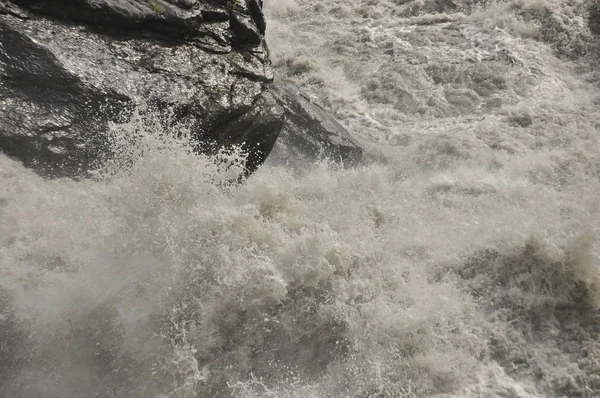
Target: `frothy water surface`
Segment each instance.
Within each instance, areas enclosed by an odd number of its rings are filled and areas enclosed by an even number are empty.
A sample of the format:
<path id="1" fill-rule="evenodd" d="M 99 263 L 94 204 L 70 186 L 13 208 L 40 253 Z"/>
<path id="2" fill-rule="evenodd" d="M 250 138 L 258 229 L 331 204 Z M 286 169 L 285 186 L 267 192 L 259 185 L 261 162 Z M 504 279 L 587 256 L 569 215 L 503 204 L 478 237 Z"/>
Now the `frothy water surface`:
<path id="1" fill-rule="evenodd" d="M 409 1 L 266 0 L 269 45 L 279 77 L 291 79 L 331 111 L 368 148 L 368 162 L 353 169 L 323 161 L 300 172 L 269 162 L 240 186 L 229 183 L 239 170 L 238 157 L 226 154 L 221 162 L 193 155 L 183 142 L 159 136 L 161 126 L 137 121 L 115 128 L 127 168 L 114 164 L 89 181 L 44 180 L 0 154 L 0 396 L 15 397 L 412 397 L 592 397 L 600 395 L 600 116 L 596 70 L 597 38 L 588 30 L 588 1 Z M 125 143 L 135 134 L 135 148 Z"/>

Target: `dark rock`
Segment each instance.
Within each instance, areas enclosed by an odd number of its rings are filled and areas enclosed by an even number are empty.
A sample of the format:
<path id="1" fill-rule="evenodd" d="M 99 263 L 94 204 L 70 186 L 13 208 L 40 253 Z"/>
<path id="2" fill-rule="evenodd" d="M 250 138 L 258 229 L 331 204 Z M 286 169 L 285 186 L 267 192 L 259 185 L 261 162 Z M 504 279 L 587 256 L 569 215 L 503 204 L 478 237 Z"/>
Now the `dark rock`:
<path id="1" fill-rule="evenodd" d="M 2 77 L 0 88 L 0 150 L 22 161 L 27 166 L 41 169 L 44 174 L 62 174 L 60 168 L 71 175 L 89 169 L 97 158 L 98 148 L 107 148 L 108 138 L 104 132 L 107 121 L 119 121 L 117 115 L 133 105 L 129 98 L 111 89 L 101 91 L 85 85 L 75 76 L 64 70 L 52 53 L 10 27 L 0 23 L 0 70 Z"/>
<path id="2" fill-rule="evenodd" d="M 244 143 L 256 141 L 252 138 L 256 136 L 261 136 L 261 142 L 256 143 L 252 148 L 245 147 L 245 144 L 240 146 L 248 152 L 246 167 L 249 173 L 255 171 L 257 167 L 264 162 L 274 145 L 282 128 L 282 123 L 284 115 L 283 110 L 275 99 L 270 93 L 266 92 L 257 100 L 255 104 L 240 116 L 227 118 L 226 122 L 214 128 L 214 136 L 219 138 L 217 141 L 211 141 L 212 147 L 204 152 L 215 151 L 223 147 L 229 147 L 234 143 Z M 237 132 L 237 134 L 231 134 L 231 132 Z"/>
<path id="3" fill-rule="evenodd" d="M 363 150 L 346 129 L 335 120 L 328 112 L 301 93 L 299 89 L 289 82 L 277 80 L 268 86 L 268 90 L 273 94 L 277 101 L 285 110 L 285 121 L 277 142 L 269 157 L 269 162 L 276 164 L 287 164 L 301 168 L 305 165 L 311 163 L 320 158 L 324 158 L 349 165 L 355 164 L 361 161 L 363 156 Z"/>
<path id="4" fill-rule="evenodd" d="M 191 8 L 196 4 L 196 0 L 179 0 L 178 3 L 180 5 L 185 8 Z"/>
<path id="5" fill-rule="evenodd" d="M 273 75 L 264 38 L 265 24 L 261 0 L 0 0 L 0 151 L 48 177 L 82 177 L 111 158 L 115 148 L 109 123 L 126 122 L 135 110 L 155 115 L 169 114 L 168 125 L 176 133 L 181 125 L 191 131 L 198 151 L 211 153 L 223 147 L 240 145 L 249 153 L 247 166 L 248 172 L 255 170 L 269 154 L 280 132 L 284 133 L 273 158 L 312 158 L 320 154 L 331 158 L 348 160 L 360 157 L 360 150 L 342 127 L 288 83 L 272 85 Z"/>
<path id="6" fill-rule="evenodd" d="M 264 87 L 273 77 L 261 28 L 255 24 L 256 8 L 251 13 L 243 0 L 234 11 L 228 9 L 228 3 L 208 0 L 137 1 L 119 0 L 0 0 L 0 151 L 47 176 L 81 176 L 110 157 L 112 147 L 108 123 L 126 121 L 136 107 L 155 113 L 172 113 L 170 123 L 189 127 L 198 140 L 198 148 L 205 150 L 225 145 L 242 145 L 250 152 L 248 168 L 252 171 L 262 162 L 274 144 L 283 122 L 283 111 Z M 257 21 L 263 27 L 264 18 Z"/>
<path id="7" fill-rule="evenodd" d="M 261 34 L 264 34 L 266 29 L 266 22 L 264 16 L 262 12 L 262 7 L 263 5 L 262 0 L 248 0 L 248 7 L 250 14 L 253 18 Z"/>
<path id="8" fill-rule="evenodd" d="M 261 35 L 253 20 L 247 17 L 236 12 L 231 13 L 231 28 L 235 36 L 236 40 L 256 45 L 260 44 L 261 40 Z"/>
<path id="9" fill-rule="evenodd" d="M 600 35 L 600 0 L 596 0 L 592 2 L 590 10 L 589 19 L 588 21 L 591 32 L 597 35 Z"/>

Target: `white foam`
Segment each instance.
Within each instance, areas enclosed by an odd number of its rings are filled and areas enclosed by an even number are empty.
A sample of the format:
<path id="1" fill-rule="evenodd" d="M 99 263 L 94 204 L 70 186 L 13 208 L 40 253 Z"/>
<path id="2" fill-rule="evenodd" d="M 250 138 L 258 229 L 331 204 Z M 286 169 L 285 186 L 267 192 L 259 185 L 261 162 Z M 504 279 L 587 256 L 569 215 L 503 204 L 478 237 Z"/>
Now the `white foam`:
<path id="1" fill-rule="evenodd" d="M 183 143 L 163 136 L 160 122 L 138 119 L 115 129 L 121 157 L 93 181 L 45 180 L 0 155 L 0 312 L 9 347 L 0 353 L 11 368 L 0 366 L 1 393 L 8 396 L 147 396 L 340 397 L 401 396 L 477 397 L 485 395 L 522 397 L 592 395 L 600 393 L 597 338 L 600 302 L 600 219 L 599 215 L 600 169 L 598 90 L 584 80 L 587 60 L 564 56 L 570 40 L 576 50 L 591 41 L 580 2 L 492 2 L 477 10 L 471 2 L 391 1 L 348 2 L 315 0 L 278 2 L 265 0 L 269 22 L 268 39 L 277 70 L 324 104 L 367 147 L 368 163 L 352 169 L 324 162 L 309 166 L 305 173 L 265 165 L 239 187 L 228 184 L 239 170 L 241 159 L 225 153 L 219 162 L 192 154 Z M 544 22 L 559 20 L 556 40 L 542 33 Z"/>

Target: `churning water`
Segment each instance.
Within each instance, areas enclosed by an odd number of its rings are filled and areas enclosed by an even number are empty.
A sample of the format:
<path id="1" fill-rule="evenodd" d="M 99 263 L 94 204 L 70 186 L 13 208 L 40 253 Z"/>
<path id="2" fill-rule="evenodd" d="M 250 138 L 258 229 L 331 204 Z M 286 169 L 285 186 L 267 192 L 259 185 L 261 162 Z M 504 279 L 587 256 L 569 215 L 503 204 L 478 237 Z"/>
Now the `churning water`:
<path id="1" fill-rule="evenodd" d="M 587 24 L 592 0 L 514 0 L 505 2 L 452 0 L 265 0 L 271 55 L 279 77 L 291 79 L 335 115 L 368 150 L 366 164 L 353 168 L 322 162 L 293 168 L 269 162 L 240 186 L 227 184 L 239 169 L 238 156 L 224 154 L 220 163 L 191 154 L 184 144 L 160 135 L 159 123 L 136 120 L 115 129 L 127 167 L 111 166 L 89 181 L 45 180 L 0 154 L 0 395 L 4 397 L 425 397 L 600 397 L 600 101 L 597 40 Z"/>

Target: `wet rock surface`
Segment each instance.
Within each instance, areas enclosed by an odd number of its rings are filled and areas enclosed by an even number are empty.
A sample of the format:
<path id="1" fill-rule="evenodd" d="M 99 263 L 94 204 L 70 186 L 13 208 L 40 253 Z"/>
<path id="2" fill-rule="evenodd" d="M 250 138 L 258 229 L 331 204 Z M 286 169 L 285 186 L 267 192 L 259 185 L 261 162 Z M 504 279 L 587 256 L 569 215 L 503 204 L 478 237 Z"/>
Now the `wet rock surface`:
<path id="1" fill-rule="evenodd" d="M 350 133 L 325 110 L 298 89 L 293 83 L 283 80 L 277 80 L 269 86 L 269 90 L 284 109 L 286 118 L 279 138 L 269 157 L 269 162 L 276 164 L 285 164 L 300 168 L 304 165 L 320 158 L 325 158 L 350 165 L 354 164 L 362 160 L 363 150 Z"/>
<path id="2" fill-rule="evenodd" d="M 70 1 L 3 1 L 0 10 L 0 150 L 47 176 L 81 176 L 110 156 L 110 134 L 107 123 L 125 121 L 141 103 L 148 113 L 170 113 L 170 123 L 186 126 L 194 135 L 200 149 L 206 150 L 224 145 L 244 144 L 251 153 L 248 167 L 253 168 L 262 161 L 274 143 L 283 121 L 282 111 L 262 86 L 273 78 L 262 35 L 253 38 L 246 30 L 243 37 L 232 26 L 231 15 L 246 16 L 245 23 L 250 27 L 254 20 L 245 1 L 240 1 L 234 10 L 229 3 L 209 2 L 183 2 L 116 1 Z M 255 23 L 253 32 L 260 33 L 260 28 Z"/>
<path id="3" fill-rule="evenodd" d="M 248 170 L 253 171 L 269 154 L 286 120 L 284 143 L 306 141 L 312 145 L 302 145 L 300 151 L 315 150 L 313 143 L 322 143 L 324 130 L 319 125 L 321 117 L 310 121 L 297 113 L 304 102 L 288 88 L 269 88 L 273 75 L 264 38 L 265 25 L 261 0 L 209 1 L 187 0 L 155 1 L 105 0 L 63 1 L 59 0 L 0 0 L 0 151 L 34 169 L 44 176 L 57 177 L 65 176 L 78 177 L 99 166 L 111 156 L 110 123 L 125 122 L 141 104 L 145 112 L 169 115 L 169 126 L 175 129 L 182 126 L 191 133 L 199 151 L 211 153 L 225 146 L 242 145 L 249 153 Z M 316 137 L 303 139 L 297 135 L 314 132 Z M 308 121 L 310 126 L 289 128 Z"/>

